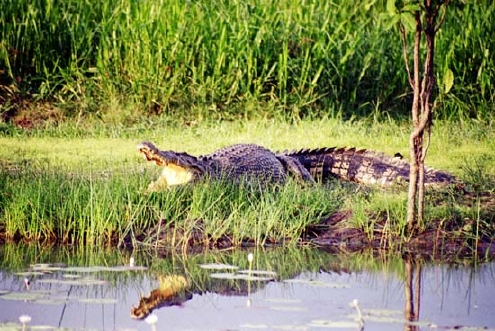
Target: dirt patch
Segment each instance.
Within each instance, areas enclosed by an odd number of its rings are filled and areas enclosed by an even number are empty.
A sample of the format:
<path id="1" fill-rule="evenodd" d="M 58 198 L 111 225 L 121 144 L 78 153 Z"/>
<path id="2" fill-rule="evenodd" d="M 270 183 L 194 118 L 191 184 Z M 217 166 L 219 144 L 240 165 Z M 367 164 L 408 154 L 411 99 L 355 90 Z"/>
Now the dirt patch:
<path id="1" fill-rule="evenodd" d="M 317 230 L 311 228 L 314 238 L 305 238 L 308 242 L 324 248 L 329 251 L 336 253 L 349 252 L 353 252 L 372 247 L 371 248 L 379 250 L 395 250 L 414 254 L 440 256 L 445 257 L 455 257 L 479 255 L 480 256 L 495 256 L 495 238 L 486 234 L 476 238 L 474 234 L 462 227 L 458 227 L 452 230 L 447 230 L 445 222 L 439 221 L 432 223 L 431 227 L 437 227 L 436 229 L 430 228 L 420 231 L 409 237 L 391 233 L 386 230 L 386 221 L 382 220 L 375 223 L 375 227 L 372 234 L 366 233 L 364 230 L 350 227 L 346 219 L 331 225 L 325 226 L 321 225 Z"/>
<path id="2" fill-rule="evenodd" d="M 13 85 L 9 86 L 0 84 L 0 115 L 2 122 L 11 123 L 17 127 L 24 129 L 32 129 L 45 127 L 48 125 L 55 125 L 64 120 L 63 111 L 53 103 L 42 101 L 37 101 L 33 99 L 33 97 L 16 92 L 16 89 Z"/>
<path id="3" fill-rule="evenodd" d="M 475 219 L 469 218 L 445 220 L 441 219 L 430 222 L 426 228 L 419 230 L 408 236 L 404 234 L 398 234 L 391 231 L 387 219 L 369 219 L 374 225 L 372 233 L 351 226 L 349 221 L 352 216 L 352 211 L 339 211 L 331 215 L 320 224 L 308 228 L 306 234 L 305 241 L 315 244 L 335 253 L 342 252 L 351 252 L 371 247 L 380 250 L 396 250 L 408 253 L 444 257 L 442 258 L 469 256 L 495 256 L 495 194 L 486 193 L 476 196 L 469 194 L 464 195 L 462 203 L 468 206 L 477 205 L 482 212 L 481 219 Z"/>

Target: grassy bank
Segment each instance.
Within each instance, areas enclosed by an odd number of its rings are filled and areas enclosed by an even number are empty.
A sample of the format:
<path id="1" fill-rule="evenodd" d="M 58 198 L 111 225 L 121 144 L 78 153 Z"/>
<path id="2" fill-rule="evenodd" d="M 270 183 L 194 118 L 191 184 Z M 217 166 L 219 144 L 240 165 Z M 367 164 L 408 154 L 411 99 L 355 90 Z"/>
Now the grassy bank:
<path id="1" fill-rule="evenodd" d="M 346 117 L 385 113 L 396 118 L 408 113 L 409 91 L 398 32 L 393 29 L 385 31 L 381 14 L 385 12 L 386 0 L 380 0 L 369 3 L 289 0 L 270 2 L 252 0 L 193 2 L 185 0 L 136 1 L 124 0 L 108 3 L 91 3 L 79 0 L 59 2 L 52 1 L 5 0 L 0 15 L 0 112 L 8 115 L 26 107 L 21 96 L 52 102 L 48 106 L 42 102 L 39 107 L 48 107 L 54 117 L 69 116 L 79 120 L 91 116 L 115 122 L 131 121 L 141 114 L 163 113 L 187 119 L 250 118 L 262 116 L 279 116 L 292 119 L 309 116 L 342 114 Z M 442 118 L 477 118 L 491 116 L 494 100 L 493 85 L 495 70 L 493 64 L 494 48 L 492 19 L 495 9 L 491 0 L 450 3 L 444 26 L 438 34 L 436 49 L 437 80 L 440 85 L 447 68 L 455 74 L 452 92 L 442 98 L 437 115 Z"/>
<path id="2" fill-rule="evenodd" d="M 81 138 L 80 132 L 69 126 L 40 131 L 8 131 L 0 139 L 0 214 L 0 230 L 6 238 L 39 241 L 44 240 L 78 244 L 109 244 L 186 247 L 192 243 L 203 247 L 224 244 L 239 246 L 247 242 L 257 245 L 272 243 L 298 244 L 307 229 L 336 212 L 352 211 L 353 215 L 346 226 L 358 228 L 372 236 L 375 228 L 385 220 L 389 227 L 389 235 L 402 235 L 404 230 L 405 190 L 385 190 L 335 182 L 322 186 L 302 186 L 292 183 L 280 188 L 273 188 L 262 193 L 226 183 L 202 183 L 146 195 L 142 192 L 158 174 L 159 168 L 140 159 L 135 147 L 140 140 L 151 140 L 162 148 L 201 154 L 229 144 L 241 142 L 255 142 L 275 150 L 323 146 L 354 146 L 379 150 L 392 154 L 399 152 L 407 156 L 408 126 L 400 123 L 327 120 L 304 121 L 293 124 L 258 121 L 232 122 L 178 127 L 156 122 L 153 129 L 96 127 Z M 466 183 L 466 188 L 475 195 L 481 191 L 493 194 L 495 173 L 494 142 L 495 131 L 489 122 L 466 121 L 461 123 L 437 122 L 427 160 L 427 164 L 453 173 Z M 468 205 L 459 200 L 458 192 L 447 190 L 429 190 L 425 223 L 420 226 L 424 231 L 443 219 L 447 224 L 462 228 L 469 224 L 469 238 L 492 236 L 493 213 L 474 200 Z"/>
<path id="3" fill-rule="evenodd" d="M 230 245 L 239 246 L 247 240 L 257 245 L 282 242 L 295 244 L 299 241 L 306 227 L 335 210 L 339 200 L 339 189 L 331 190 L 320 188 L 302 188 L 293 183 L 280 188 L 273 188 L 262 193 L 249 187 L 244 188 L 221 182 L 204 183 L 146 195 L 144 189 L 152 179 L 147 173 L 133 172 L 107 174 L 82 172 L 74 174 L 59 168 L 36 166 L 26 169 L 13 172 L 1 170 L 1 184 L 0 208 L 2 212 L 2 231 L 6 238 L 17 240 L 56 242 L 67 244 L 134 245 L 139 241 L 146 246 L 173 247 L 189 247 L 193 240 L 198 247 L 216 246 L 220 240 L 227 240 Z"/>

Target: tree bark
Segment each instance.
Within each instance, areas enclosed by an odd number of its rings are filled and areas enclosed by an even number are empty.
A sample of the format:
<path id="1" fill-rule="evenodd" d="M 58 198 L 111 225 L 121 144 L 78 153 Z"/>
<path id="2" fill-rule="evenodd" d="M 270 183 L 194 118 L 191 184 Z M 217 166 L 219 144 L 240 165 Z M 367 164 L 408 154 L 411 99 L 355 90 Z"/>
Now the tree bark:
<path id="1" fill-rule="evenodd" d="M 436 33 L 443 22 L 445 17 L 446 10 L 449 0 L 424 0 L 424 19 L 425 27 L 419 10 L 414 12 L 416 27 L 414 39 L 413 60 L 413 77 L 410 77 L 407 61 L 407 55 L 405 51 L 406 67 L 408 71 L 410 83 L 413 89 L 413 101 L 411 111 L 413 126 L 409 141 L 410 157 L 410 168 L 407 217 L 407 230 L 410 232 L 417 228 L 423 222 L 424 216 L 425 184 L 425 170 L 424 163 L 429 145 L 430 132 L 432 121 L 432 107 L 430 102 L 435 84 L 434 69 L 434 60 L 435 38 Z M 420 53 L 421 37 L 424 32 L 426 44 L 426 54 L 422 76 L 420 75 L 421 59 Z M 404 48 L 405 46 L 405 32 L 402 26 L 401 31 Z M 438 24 L 436 22 L 442 6 L 445 6 Z M 425 132 L 427 133 L 427 138 L 426 145 L 424 144 Z"/>
<path id="2" fill-rule="evenodd" d="M 413 58 L 413 76 L 410 80 L 413 90 L 413 100 L 411 112 L 413 125 L 413 130 L 410 136 L 409 142 L 410 154 L 410 168 L 409 183 L 408 200 L 407 221 L 408 229 L 410 232 L 413 228 L 417 218 L 417 196 L 418 184 L 419 166 L 418 149 L 421 145 L 422 135 L 420 130 L 418 130 L 419 122 L 420 92 L 420 73 L 419 69 L 421 65 L 420 56 L 420 49 L 422 30 L 422 26 L 420 12 L 416 10 L 415 14 L 416 28 L 414 39 Z"/>

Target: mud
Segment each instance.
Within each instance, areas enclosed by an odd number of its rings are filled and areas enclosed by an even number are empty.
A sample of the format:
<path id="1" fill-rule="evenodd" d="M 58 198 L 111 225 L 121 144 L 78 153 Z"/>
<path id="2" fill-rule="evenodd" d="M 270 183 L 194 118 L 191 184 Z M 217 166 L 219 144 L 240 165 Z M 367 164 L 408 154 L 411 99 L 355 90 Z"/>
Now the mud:
<path id="1" fill-rule="evenodd" d="M 379 215 L 370 215 L 370 224 L 374 224 L 371 232 L 351 226 L 352 210 L 337 211 L 319 223 L 306 228 L 300 240 L 300 245 L 310 245 L 319 247 L 331 253 L 350 253 L 371 248 L 378 251 L 394 251 L 404 254 L 420 255 L 443 259 L 467 257 L 495 257 L 495 195 L 491 194 L 475 197 L 466 193 L 462 198 L 462 203 L 468 205 L 472 204 L 474 199 L 480 203 L 479 207 L 483 212 L 483 219 L 458 218 L 447 220 L 440 219 L 428 222 L 428 224 L 408 234 L 404 233 L 394 233 L 387 218 Z M 215 240 L 203 232 L 202 222 L 198 221 L 194 231 L 185 233 L 162 219 L 156 227 L 138 239 L 152 243 L 156 248 L 165 250 L 176 246 L 179 242 L 180 249 L 192 252 L 204 249 L 227 249 L 235 247 L 250 247 L 256 244 L 251 240 L 247 239 L 240 243 L 234 241 L 227 235 Z M 266 246 L 272 246 L 283 245 L 283 242 L 267 241 Z"/>

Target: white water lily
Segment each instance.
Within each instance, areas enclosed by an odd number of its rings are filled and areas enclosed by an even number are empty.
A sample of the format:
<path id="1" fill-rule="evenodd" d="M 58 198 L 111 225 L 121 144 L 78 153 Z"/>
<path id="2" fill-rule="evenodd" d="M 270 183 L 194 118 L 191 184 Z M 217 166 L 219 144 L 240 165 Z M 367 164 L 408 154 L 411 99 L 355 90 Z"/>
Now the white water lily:
<path id="1" fill-rule="evenodd" d="M 148 324 L 152 325 L 156 324 L 158 320 L 158 316 L 154 314 L 150 314 L 150 315 L 146 317 L 145 322 Z"/>
<path id="2" fill-rule="evenodd" d="M 31 317 L 28 315 L 22 315 L 19 317 L 19 321 L 23 324 L 29 323 L 31 321 Z"/>

